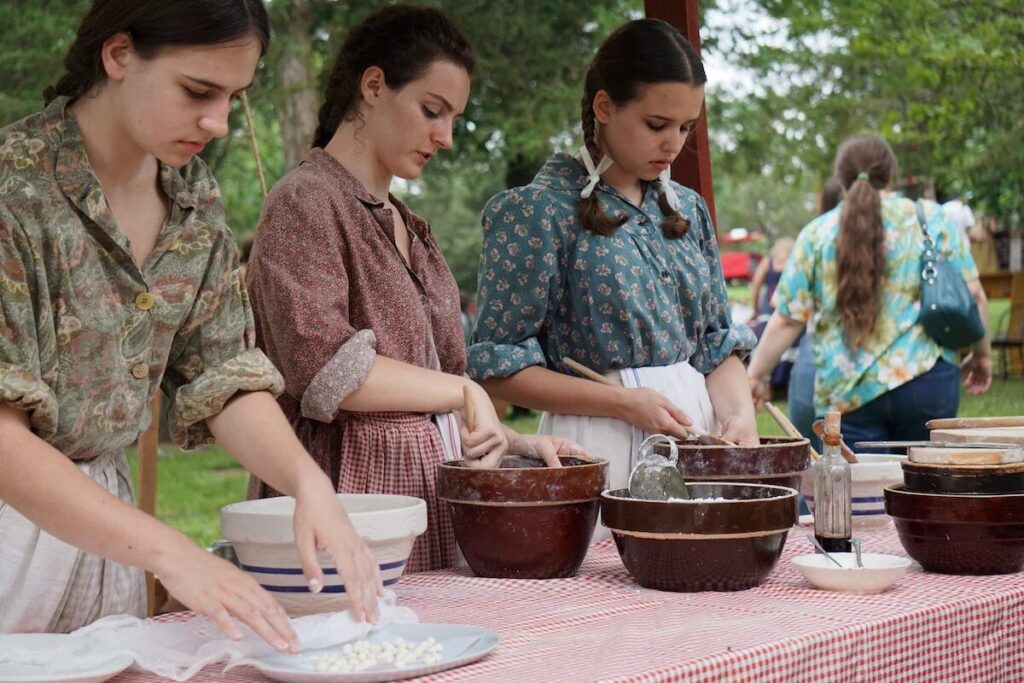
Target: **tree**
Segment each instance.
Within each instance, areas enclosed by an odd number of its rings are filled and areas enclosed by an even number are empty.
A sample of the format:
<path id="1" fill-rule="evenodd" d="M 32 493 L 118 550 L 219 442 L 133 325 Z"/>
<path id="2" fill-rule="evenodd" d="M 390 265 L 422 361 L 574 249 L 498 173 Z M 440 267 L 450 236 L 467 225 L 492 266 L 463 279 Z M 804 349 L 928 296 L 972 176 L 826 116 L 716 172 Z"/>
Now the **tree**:
<path id="1" fill-rule="evenodd" d="M 1024 210 L 1024 44 L 1024 6 L 1016 0 L 993 0 L 982 4 L 957 0 L 905 0 L 896 4 L 862 0 L 756 0 L 770 20 L 768 31 L 758 31 L 755 24 L 734 27 L 735 61 L 752 71 L 759 89 L 736 97 L 722 94 L 715 103 L 725 125 L 718 131 L 737 142 L 729 162 L 748 168 L 759 163 L 771 177 L 804 172 L 821 178 L 827 173 L 837 144 L 848 134 L 877 131 L 895 147 L 904 175 L 930 176 L 941 190 L 973 190 L 975 205 L 987 212 L 1019 221 Z"/>

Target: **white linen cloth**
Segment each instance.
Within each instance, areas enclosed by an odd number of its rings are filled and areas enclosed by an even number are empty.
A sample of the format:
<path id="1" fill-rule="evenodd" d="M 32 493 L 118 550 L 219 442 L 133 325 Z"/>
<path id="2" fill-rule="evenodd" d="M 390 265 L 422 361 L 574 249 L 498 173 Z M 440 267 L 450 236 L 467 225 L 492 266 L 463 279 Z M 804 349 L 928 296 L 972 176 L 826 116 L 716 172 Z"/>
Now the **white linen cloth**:
<path id="1" fill-rule="evenodd" d="M 187 681 L 205 666 L 225 660 L 225 669 L 249 659 L 269 656 L 277 652 L 246 626 L 238 622 L 244 638 L 239 641 L 231 640 L 209 619 L 198 614 L 179 622 L 145 620 L 123 614 L 105 618 L 69 634 L 65 644 L 57 648 L 15 649 L 0 652 L 0 665 L 42 665 L 55 660 L 75 661 L 82 669 L 109 661 L 117 655 L 126 654 L 134 658 L 136 666 L 176 681 Z M 419 620 L 411 609 L 396 605 L 395 592 L 389 591 L 380 601 L 380 618 L 376 624 L 355 621 L 350 612 L 325 613 L 295 618 L 290 620 L 303 650 L 327 648 L 365 637 L 370 633 L 394 624 L 416 624 Z"/>
<path id="2" fill-rule="evenodd" d="M 594 456 L 608 459 L 608 489 L 627 488 L 629 475 L 636 461 L 637 450 L 649 434 L 620 419 L 607 417 L 595 417 L 543 412 L 537 433 L 572 439 Z M 660 392 L 690 417 L 695 426 L 717 433 L 718 426 L 707 390 L 704 376 L 685 361 L 668 366 L 631 368 L 610 372 L 605 375 L 617 383 L 630 388 L 644 387 Z M 612 538 L 607 529 L 598 523 L 593 542 Z"/>

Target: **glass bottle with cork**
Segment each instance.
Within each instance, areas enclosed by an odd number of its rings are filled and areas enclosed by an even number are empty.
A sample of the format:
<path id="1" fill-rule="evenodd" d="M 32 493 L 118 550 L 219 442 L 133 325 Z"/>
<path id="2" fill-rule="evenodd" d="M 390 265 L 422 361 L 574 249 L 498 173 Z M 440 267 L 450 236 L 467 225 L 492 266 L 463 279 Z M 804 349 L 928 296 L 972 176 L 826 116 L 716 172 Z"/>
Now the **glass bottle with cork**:
<path id="1" fill-rule="evenodd" d="M 824 451 L 813 467 L 815 504 L 814 511 L 814 522 L 815 538 L 826 552 L 851 552 L 852 523 L 851 506 L 851 469 L 841 452 L 840 412 L 826 413 L 824 420 Z"/>

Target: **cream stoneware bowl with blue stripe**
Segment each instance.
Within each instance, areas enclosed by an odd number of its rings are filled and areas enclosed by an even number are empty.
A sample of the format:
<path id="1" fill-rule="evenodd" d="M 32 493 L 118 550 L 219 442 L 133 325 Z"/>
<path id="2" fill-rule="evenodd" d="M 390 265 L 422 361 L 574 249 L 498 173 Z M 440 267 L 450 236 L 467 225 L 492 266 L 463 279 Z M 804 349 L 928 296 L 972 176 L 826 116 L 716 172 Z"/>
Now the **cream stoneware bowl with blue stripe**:
<path id="1" fill-rule="evenodd" d="M 241 568 L 252 576 L 276 598 L 290 616 L 348 609 L 349 601 L 344 587 L 332 560 L 321 551 L 319 557 L 324 574 L 324 589 L 319 593 L 311 593 L 302 570 L 294 540 L 293 517 L 295 506 L 294 498 L 284 496 L 229 504 L 221 509 L 221 529 L 223 537 L 232 543 Z M 399 581 L 416 538 L 427 529 L 426 503 L 421 499 L 409 496 L 374 494 L 339 494 L 338 498 L 348 514 L 356 531 L 367 543 L 378 563 L 385 588 Z"/>
<path id="2" fill-rule="evenodd" d="M 884 454 L 857 454 L 858 463 L 851 464 L 852 499 L 851 504 L 852 521 L 855 528 L 874 528 L 886 526 L 891 518 L 885 512 L 884 489 L 891 484 L 903 483 L 903 474 L 900 464 L 907 456 Z M 801 491 L 812 513 L 814 509 L 814 465 L 804 473 L 801 485 Z"/>

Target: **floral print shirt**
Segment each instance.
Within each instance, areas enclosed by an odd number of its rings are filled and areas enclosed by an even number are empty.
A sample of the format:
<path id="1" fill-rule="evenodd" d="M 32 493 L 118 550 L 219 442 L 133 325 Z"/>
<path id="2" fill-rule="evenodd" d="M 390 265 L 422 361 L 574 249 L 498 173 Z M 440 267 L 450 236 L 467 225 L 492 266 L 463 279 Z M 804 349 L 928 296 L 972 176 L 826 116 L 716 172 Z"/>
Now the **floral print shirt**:
<path id="1" fill-rule="evenodd" d="M 935 343 L 917 322 L 920 306 L 921 254 L 924 240 L 913 201 L 896 196 L 889 196 L 882 199 L 882 217 L 886 240 L 887 265 L 882 294 L 882 306 L 874 332 L 861 349 L 851 349 L 845 343 L 836 302 L 837 290 L 837 246 L 842 205 L 812 221 L 800 233 L 776 291 L 777 311 L 784 316 L 807 324 L 813 335 L 813 352 L 816 369 L 815 384 L 815 411 L 820 415 L 829 410 L 849 412 L 926 372 L 941 358 L 953 364 L 957 363 L 957 353 Z M 939 251 L 969 281 L 979 277 L 970 251 L 957 227 L 950 222 L 939 205 L 925 200 L 922 204 L 929 232 Z"/>
<path id="2" fill-rule="evenodd" d="M 154 249 L 141 269 L 134 262 L 127 236 L 117 227 L 98 179 L 91 170 L 78 126 L 67 110 L 68 98 L 57 98 L 42 112 L 0 129 L 0 400 L 28 414 L 33 432 L 74 460 L 86 460 L 130 444 L 149 425 L 149 402 L 160 386 L 170 399 L 169 422 L 173 438 L 184 447 L 196 447 L 212 441 L 205 419 L 218 413 L 230 397 L 239 391 L 284 389 L 280 374 L 255 346 L 251 311 L 239 278 L 236 242 L 225 224 L 217 185 L 203 162 L 196 159 L 180 170 L 161 164 L 158 179 L 169 200 L 169 212 Z"/>
<path id="3" fill-rule="evenodd" d="M 668 239 L 661 230 L 662 216 L 657 185 L 645 183 L 641 206 L 636 206 L 602 180 L 594 191 L 609 214 L 624 214 L 628 220 L 609 237 L 583 229 L 578 220 L 581 189 L 587 185 L 586 171 L 577 159 L 565 154 L 554 154 L 528 186 L 508 190 L 490 199 L 483 212 L 484 240 L 479 267 L 478 316 L 473 341 L 469 351 L 469 375 L 477 380 L 509 376 L 529 366 L 540 365 L 568 373 L 561 360 L 567 356 L 601 373 L 631 367 L 665 366 L 686 360 L 703 375 L 713 371 L 732 353 L 747 353 L 756 341 L 749 327 L 732 323 L 714 229 L 704 200 L 692 190 L 673 183 L 682 205 L 680 211 L 691 223 L 685 238 Z"/>

